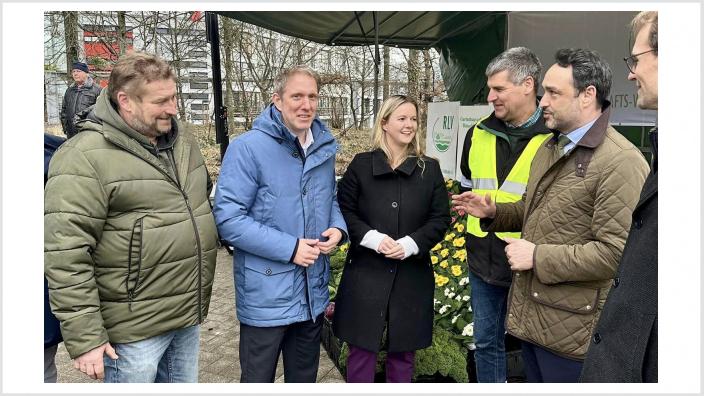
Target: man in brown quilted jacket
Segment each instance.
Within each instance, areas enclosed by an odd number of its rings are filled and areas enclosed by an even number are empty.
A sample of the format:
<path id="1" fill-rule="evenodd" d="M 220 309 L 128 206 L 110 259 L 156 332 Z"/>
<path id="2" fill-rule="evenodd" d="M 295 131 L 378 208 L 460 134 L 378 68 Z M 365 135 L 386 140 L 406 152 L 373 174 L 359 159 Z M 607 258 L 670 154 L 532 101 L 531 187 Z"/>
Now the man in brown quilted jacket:
<path id="1" fill-rule="evenodd" d="M 527 380 L 531 382 L 574 382 L 578 380 L 592 330 L 599 317 L 620 259 L 631 222 L 631 216 L 648 171 L 648 165 L 638 149 L 608 124 L 610 109 L 608 99 L 612 76 L 610 67 L 597 52 L 581 49 L 560 49 L 555 55 L 556 63 L 547 71 L 542 84 L 545 94 L 540 102 L 546 125 L 555 133 L 538 151 L 533 161 L 526 193 L 521 201 L 505 204 L 492 202 L 490 197 L 469 193 L 453 196 L 454 206 L 482 219 L 482 228 L 486 231 L 522 231 L 522 239 L 507 238 L 506 253 L 513 275 L 509 298 L 506 328 L 509 333 L 522 340 L 522 351 Z"/>

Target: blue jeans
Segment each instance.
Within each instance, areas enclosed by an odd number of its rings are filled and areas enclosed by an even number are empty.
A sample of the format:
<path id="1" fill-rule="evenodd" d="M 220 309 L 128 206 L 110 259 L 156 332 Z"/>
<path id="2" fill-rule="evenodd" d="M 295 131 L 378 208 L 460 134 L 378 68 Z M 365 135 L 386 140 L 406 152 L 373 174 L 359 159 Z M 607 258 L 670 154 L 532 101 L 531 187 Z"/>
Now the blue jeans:
<path id="1" fill-rule="evenodd" d="M 105 377 L 104 383 L 134 383 L 173 382 L 194 383 L 198 382 L 199 324 L 190 327 L 174 330 L 136 342 L 116 344 L 112 344 L 119 359 L 113 360 L 104 354 Z"/>
<path id="2" fill-rule="evenodd" d="M 470 271 L 469 276 L 471 288 L 471 305 L 473 313 L 474 327 L 474 337 L 476 348 L 474 353 L 478 382 L 493 383 L 506 382 L 505 326 L 505 321 L 507 306 L 507 299 L 509 288 L 488 284 Z"/>

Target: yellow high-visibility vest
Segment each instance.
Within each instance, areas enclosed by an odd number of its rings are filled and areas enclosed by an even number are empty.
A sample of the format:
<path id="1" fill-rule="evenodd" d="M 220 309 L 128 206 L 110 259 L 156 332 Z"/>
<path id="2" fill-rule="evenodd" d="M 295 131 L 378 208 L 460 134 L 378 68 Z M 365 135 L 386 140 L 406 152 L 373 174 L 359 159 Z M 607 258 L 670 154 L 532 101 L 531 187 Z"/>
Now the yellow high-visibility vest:
<path id="1" fill-rule="evenodd" d="M 546 139 L 552 137 L 551 133 L 535 135 L 529 142 L 521 154 L 501 186 L 499 188 L 496 167 L 496 143 L 497 137 L 493 134 L 484 130 L 480 126 L 486 118 L 479 121 L 474 128 L 468 163 L 471 173 L 472 191 L 484 197 L 488 192 L 495 203 L 509 203 L 519 201 L 526 190 L 528 181 L 531 163 L 539 148 Z M 479 218 L 468 215 L 467 224 L 467 232 L 478 237 L 485 237 L 488 233 L 481 230 Z M 497 237 L 503 239 L 504 237 L 521 238 L 521 232 L 496 232 Z"/>

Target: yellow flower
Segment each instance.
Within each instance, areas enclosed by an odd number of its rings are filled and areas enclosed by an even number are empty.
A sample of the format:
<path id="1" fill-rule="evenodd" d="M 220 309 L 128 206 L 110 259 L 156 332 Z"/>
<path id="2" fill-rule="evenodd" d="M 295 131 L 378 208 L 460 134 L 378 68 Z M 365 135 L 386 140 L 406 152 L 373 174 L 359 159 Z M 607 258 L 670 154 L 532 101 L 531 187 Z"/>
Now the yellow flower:
<path id="1" fill-rule="evenodd" d="M 440 266 L 443 268 L 447 268 L 448 266 L 448 261 L 446 260 L 444 260 L 440 262 Z"/>
<path id="2" fill-rule="evenodd" d="M 431 255 L 431 260 L 432 264 L 437 264 L 439 260 L 437 257 L 438 256 L 433 255 L 432 257 Z"/>
<path id="3" fill-rule="evenodd" d="M 455 228 L 459 233 L 463 233 L 465 229 L 465 228 L 464 224 L 458 222 L 458 223 L 455 224 Z"/>
<path id="4" fill-rule="evenodd" d="M 462 262 L 466 261 L 467 254 L 465 249 L 459 249 L 454 253 L 452 257 L 461 261 Z"/>
<path id="5" fill-rule="evenodd" d="M 440 250 L 440 255 L 444 258 L 446 258 L 449 254 L 449 250 L 447 248 Z"/>
<path id="6" fill-rule="evenodd" d="M 341 252 L 345 252 L 347 251 L 349 247 L 349 243 L 347 243 L 340 246 L 340 250 Z"/>
<path id="7" fill-rule="evenodd" d="M 439 275 L 436 274 L 435 281 L 435 282 L 437 286 L 441 287 L 448 283 L 449 282 L 449 278 Z"/>
<path id="8" fill-rule="evenodd" d="M 462 270 L 460 266 L 459 265 L 455 265 L 451 267 L 451 271 L 454 276 L 459 276 L 462 274 Z"/>
<path id="9" fill-rule="evenodd" d="M 431 250 L 432 251 L 436 251 L 442 248 L 441 244 L 439 243 L 435 245 Z"/>
<path id="10" fill-rule="evenodd" d="M 453 244 L 456 247 L 464 247 L 465 243 L 465 241 L 464 237 L 459 237 L 461 238 L 454 239 Z"/>
<path id="11" fill-rule="evenodd" d="M 451 232 L 452 233 L 448 233 L 445 237 L 444 240 L 447 241 L 451 241 L 453 238 L 454 240 L 455 234 Z"/>

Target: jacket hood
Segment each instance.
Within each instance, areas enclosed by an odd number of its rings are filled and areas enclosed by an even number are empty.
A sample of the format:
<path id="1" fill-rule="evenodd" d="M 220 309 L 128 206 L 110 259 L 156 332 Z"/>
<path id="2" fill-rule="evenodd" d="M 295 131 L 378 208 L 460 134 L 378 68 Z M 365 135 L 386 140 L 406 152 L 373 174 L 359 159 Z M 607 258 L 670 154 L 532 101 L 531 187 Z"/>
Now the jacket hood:
<path id="1" fill-rule="evenodd" d="M 138 132 L 128 125 L 118 112 L 115 106 L 109 97 L 107 89 L 103 89 L 99 95 L 94 106 L 90 109 L 78 115 L 79 119 L 78 125 L 82 125 L 86 120 L 103 126 L 103 132 L 120 132 L 137 141 L 151 151 L 155 148 L 146 136 Z M 168 134 L 160 135 L 157 139 L 157 148 L 161 150 L 171 148 L 175 142 L 178 135 L 178 125 L 175 119 L 172 117 L 172 129 Z M 84 128 L 91 129 L 88 123 Z"/>
<path id="2" fill-rule="evenodd" d="M 294 137 L 288 128 L 284 125 L 280 111 L 271 102 L 254 121 L 252 126 L 252 130 L 256 130 L 264 132 L 273 138 L 280 141 L 294 141 Z M 334 140 L 333 136 L 326 126 L 319 118 L 316 112 L 311 128 L 315 146 Z"/>

